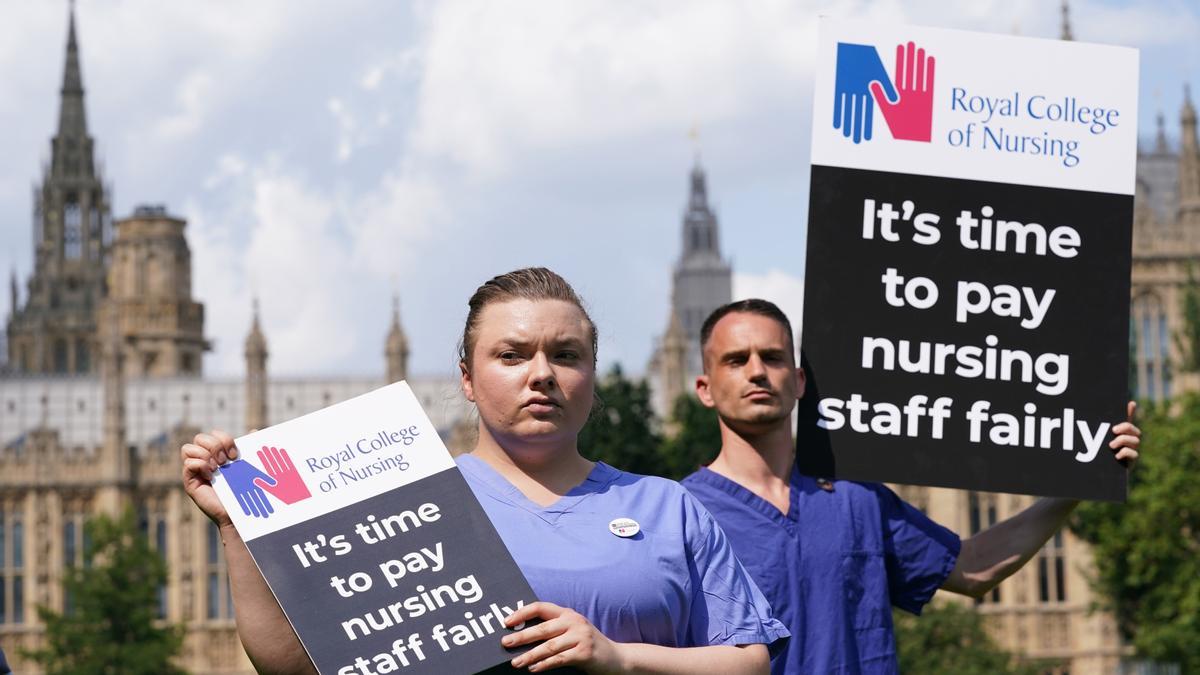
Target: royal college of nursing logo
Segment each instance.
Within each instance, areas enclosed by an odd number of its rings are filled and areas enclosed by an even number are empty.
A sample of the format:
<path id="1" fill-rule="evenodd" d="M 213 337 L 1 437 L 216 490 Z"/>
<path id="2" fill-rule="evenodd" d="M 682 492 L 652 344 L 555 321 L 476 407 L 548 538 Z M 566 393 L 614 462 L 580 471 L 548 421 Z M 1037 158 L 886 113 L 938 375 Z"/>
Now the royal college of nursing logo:
<path id="1" fill-rule="evenodd" d="M 911 42 L 896 46 L 894 79 L 889 77 L 877 50 L 874 46 L 838 42 L 835 81 L 833 127 L 856 144 L 872 139 L 876 103 L 881 111 L 893 139 L 927 142 L 931 139 L 935 60 Z"/>
<path id="2" fill-rule="evenodd" d="M 275 510 L 267 494 L 286 505 L 290 505 L 311 497 L 311 493 L 300 475 L 286 450 L 282 448 L 265 446 L 256 454 L 265 472 L 246 460 L 237 460 L 220 467 L 220 473 L 227 481 L 245 516 L 268 518 Z"/>

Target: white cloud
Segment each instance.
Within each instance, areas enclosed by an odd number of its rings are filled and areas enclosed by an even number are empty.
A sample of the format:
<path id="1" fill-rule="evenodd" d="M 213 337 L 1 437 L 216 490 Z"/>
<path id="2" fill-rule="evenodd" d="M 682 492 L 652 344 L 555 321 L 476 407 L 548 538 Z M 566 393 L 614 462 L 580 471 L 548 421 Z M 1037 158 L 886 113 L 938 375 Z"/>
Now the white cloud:
<path id="1" fill-rule="evenodd" d="M 353 152 L 355 143 L 354 137 L 357 124 L 352 113 L 348 110 L 346 105 L 337 97 L 328 99 L 327 108 L 335 119 L 338 129 L 336 157 L 339 162 L 345 162 L 350 158 Z"/>
<path id="2" fill-rule="evenodd" d="M 713 1 L 660 6 L 651 11 L 638 4 L 466 1 L 439 3 L 427 24 L 414 150 L 433 156 L 443 156 L 487 175 L 507 170 L 526 153 L 559 150 L 578 144 L 617 142 L 657 130 L 682 129 L 699 116 L 701 124 L 716 123 L 778 100 L 794 99 L 794 87 L 805 81 L 811 68 L 815 15 L 808 6 L 783 2 L 742 4 Z"/>

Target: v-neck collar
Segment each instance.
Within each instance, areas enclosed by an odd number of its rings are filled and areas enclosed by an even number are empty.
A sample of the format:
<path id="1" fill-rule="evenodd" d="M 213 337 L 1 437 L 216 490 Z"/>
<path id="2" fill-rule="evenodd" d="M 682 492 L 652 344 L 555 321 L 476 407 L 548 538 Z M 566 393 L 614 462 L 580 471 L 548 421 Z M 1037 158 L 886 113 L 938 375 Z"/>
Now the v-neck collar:
<path id="1" fill-rule="evenodd" d="M 534 502 L 486 462 L 467 453 L 457 458 L 460 469 L 469 473 L 488 487 L 495 496 L 535 515 L 548 523 L 553 524 L 564 514 L 569 513 L 590 496 L 601 491 L 615 480 L 621 474 L 618 470 L 598 460 L 585 479 L 551 504 L 542 506 Z"/>
<path id="2" fill-rule="evenodd" d="M 793 467 L 789 482 L 789 507 L 786 514 L 782 512 L 773 504 L 737 482 L 704 466 L 694 473 L 690 478 L 715 488 L 734 498 L 788 531 L 792 535 L 796 534 L 799 517 L 799 497 L 802 490 L 800 482 L 804 477 Z"/>

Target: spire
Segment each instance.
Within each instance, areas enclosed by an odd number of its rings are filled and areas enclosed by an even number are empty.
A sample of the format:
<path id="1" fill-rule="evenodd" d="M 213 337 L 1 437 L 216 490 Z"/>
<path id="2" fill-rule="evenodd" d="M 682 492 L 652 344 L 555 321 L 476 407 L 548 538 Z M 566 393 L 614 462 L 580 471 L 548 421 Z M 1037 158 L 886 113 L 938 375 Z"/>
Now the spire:
<path id="1" fill-rule="evenodd" d="M 59 137 L 71 137 L 79 139 L 86 137 L 87 131 L 84 107 L 84 94 L 76 34 L 74 4 L 70 6 L 68 36 L 61 94 L 61 102 L 58 132 Z"/>
<path id="2" fill-rule="evenodd" d="M 1184 99 L 1180 119 L 1181 124 L 1179 163 L 1179 185 L 1180 207 L 1183 213 L 1195 218 L 1200 212 L 1200 148 L 1197 141 L 1197 115 L 1191 99 L 1190 87 L 1185 84 Z"/>
<path id="3" fill-rule="evenodd" d="M 386 366 L 387 370 L 386 377 L 389 384 L 407 379 L 407 370 L 409 351 L 408 340 L 401 326 L 399 310 L 400 299 L 397 293 L 393 298 L 393 309 L 391 326 L 386 339 L 385 350 Z"/>
<path id="4" fill-rule="evenodd" d="M 265 359 L 267 353 L 265 337 L 261 329 L 259 313 L 259 302 L 256 297 L 252 302 L 252 326 L 245 343 L 245 351 L 247 359 L 253 356 L 261 356 Z"/>
<path id="5" fill-rule="evenodd" d="M 1191 99 L 1190 89 L 1190 85 L 1185 83 L 1184 88 L 1184 103 L 1181 112 L 1181 124 L 1185 127 L 1183 130 L 1186 135 L 1188 126 L 1192 127 L 1193 132 L 1196 125 L 1197 115 Z M 1192 135 L 1194 140 L 1195 135 L 1194 132 Z"/>
<path id="6" fill-rule="evenodd" d="M 1069 9 L 1069 5 L 1068 0 L 1062 0 L 1061 9 L 1062 18 L 1061 21 L 1061 32 L 1060 39 L 1063 40 L 1070 41 L 1074 40 L 1070 22 Z"/>
<path id="7" fill-rule="evenodd" d="M 10 316 L 15 316 L 18 309 L 19 298 L 18 287 L 18 277 L 15 265 L 12 268 L 10 280 Z"/>
<path id="8" fill-rule="evenodd" d="M 268 355 L 266 341 L 260 326 L 258 301 L 256 297 L 253 302 L 253 317 L 251 329 L 245 341 L 245 349 L 246 371 L 245 426 L 247 430 L 264 429 L 267 425 L 267 376 L 266 367 Z"/>
<path id="9" fill-rule="evenodd" d="M 1165 131 L 1165 118 L 1161 111 L 1156 116 L 1157 125 L 1154 154 L 1163 155 L 1169 153 L 1169 148 Z"/>
<path id="10" fill-rule="evenodd" d="M 706 174 L 697 158 L 690 175 L 690 190 L 684 218 L 683 231 L 682 261 L 686 263 L 689 259 L 698 258 L 719 257 L 718 227 L 716 218 L 708 204 Z"/>

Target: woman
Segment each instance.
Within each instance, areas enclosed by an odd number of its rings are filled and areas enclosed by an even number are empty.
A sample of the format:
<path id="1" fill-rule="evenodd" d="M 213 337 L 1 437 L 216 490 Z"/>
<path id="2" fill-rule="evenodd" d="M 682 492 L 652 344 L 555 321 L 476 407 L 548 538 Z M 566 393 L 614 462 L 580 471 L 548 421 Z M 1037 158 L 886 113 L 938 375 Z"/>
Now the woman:
<path id="1" fill-rule="evenodd" d="M 625 473 L 582 457 L 575 443 L 593 405 L 597 332 L 576 294 L 562 278 L 545 268 L 528 268 L 499 276 L 482 285 L 471 298 L 460 350 L 461 386 L 479 411 L 479 441 L 473 452 L 459 458 L 459 467 L 537 595 L 545 600 L 521 608 L 505 622 L 511 627 L 536 618 L 542 622 L 507 635 L 502 642 L 509 647 L 542 643 L 511 661 L 514 666 L 536 672 L 569 664 L 589 672 L 721 673 L 766 673 L 769 666 L 768 648 L 788 635 L 770 615 L 766 602 L 733 555 L 722 532 L 704 509 L 675 482 Z M 311 671 L 311 665 L 210 486 L 211 470 L 237 454 L 230 436 L 214 432 L 183 447 L 185 489 L 201 509 L 218 523 L 223 534 L 241 637 L 248 653 L 260 671 Z M 616 533 L 616 520 L 633 521 L 637 527 Z"/>

